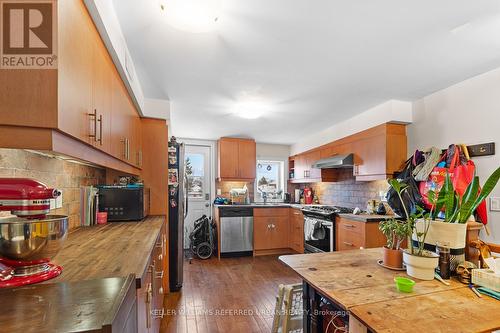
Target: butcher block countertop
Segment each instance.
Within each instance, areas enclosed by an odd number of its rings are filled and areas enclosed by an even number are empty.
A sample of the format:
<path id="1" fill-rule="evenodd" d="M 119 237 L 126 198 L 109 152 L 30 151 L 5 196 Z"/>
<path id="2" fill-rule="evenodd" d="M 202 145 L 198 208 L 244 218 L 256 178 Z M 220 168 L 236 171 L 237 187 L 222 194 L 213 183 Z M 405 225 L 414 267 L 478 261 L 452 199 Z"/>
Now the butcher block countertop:
<path id="1" fill-rule="evenodd" d="M 382 257 L 381 248 L 324 253 L 280 256 L 280 260 L 297 272 L 305 281 L 326 298 L 346 310 L 361 323 L 374 332 L 483 332 L 500 328 L 500 302 L 486 296 L 479 298 L 465 285 L 455 280 L 449 280 L 450 286 L 445 285 L 436 280 L 430 281 L 415 280 L 414 292 L 409 294 L 397 292 L 394 281 L 395 276 L 407 276 L 405 272 L 388 270 L 378 265 L 376 261 Z"/>
<path id="2" fill-rule="evenodd" d="M 121 278 L 111 278 L 67 283 L 45 284 L 36 284 L 18 288 L 0 289 L 0 298 L 2 302 L 2 310 L 0 314 L 1 332 L 88 332 L 111 332 L 111 326 L 114 332 L 124 331 L 125 319 L 127 312 L 133 311 L 135 292 L 135 280 L 133 276 Z"/>
<path id="3" fill-rule="evenodd" d="M 105 225 L 81 228 L 77 229 L 69 234 L 62 248 L 53 262 L 63 267 L 63 273 L 57 278 L 48 281 L 45 283 L 69 282 L 114 277 L 125 277 L 133 273 L 136 277 L 137 287 L 141 287 L 141 278 L 147 270 L 147 262 L 143 259 L 148 258 L 154 247 L 157 239 L 165 220 L 165 216 L 150 216 L 140 222 L 112 222 Z"/>

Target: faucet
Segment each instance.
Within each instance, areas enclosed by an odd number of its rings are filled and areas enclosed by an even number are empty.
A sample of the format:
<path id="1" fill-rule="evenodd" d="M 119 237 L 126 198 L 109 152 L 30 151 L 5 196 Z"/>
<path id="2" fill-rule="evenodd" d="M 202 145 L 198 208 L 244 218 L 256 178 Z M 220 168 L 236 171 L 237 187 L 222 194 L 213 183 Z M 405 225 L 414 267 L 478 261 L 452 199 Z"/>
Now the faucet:
<path id="1" fill-rule="evenodd" d="M 267 202 L 267 193 L 263 191 L 261 195 L 264 203 L 265 205 Z"/>

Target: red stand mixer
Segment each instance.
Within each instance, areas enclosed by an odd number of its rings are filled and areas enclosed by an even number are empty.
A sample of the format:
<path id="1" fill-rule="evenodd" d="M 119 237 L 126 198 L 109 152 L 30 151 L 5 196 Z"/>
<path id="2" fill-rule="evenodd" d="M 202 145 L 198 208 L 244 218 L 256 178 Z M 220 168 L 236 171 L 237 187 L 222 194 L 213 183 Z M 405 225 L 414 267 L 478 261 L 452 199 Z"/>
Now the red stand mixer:
<path id="1" fill-rule="evenodd" d="M 47 215 L 50 210 L 50 199 L 56 199 L 61 193 L 57 190 L 49 188 L 44 184 L 34 180 L 21 178 L 0 178 L 0 211 L 10 211 L 14 217 L 0 218 L 0 288 L 21 286 L 45 281 L 60 275 L 62 271 L 61 267 L 49 262 L 58 253 L 67 235 L 68 227 L 68 216 Z"/>

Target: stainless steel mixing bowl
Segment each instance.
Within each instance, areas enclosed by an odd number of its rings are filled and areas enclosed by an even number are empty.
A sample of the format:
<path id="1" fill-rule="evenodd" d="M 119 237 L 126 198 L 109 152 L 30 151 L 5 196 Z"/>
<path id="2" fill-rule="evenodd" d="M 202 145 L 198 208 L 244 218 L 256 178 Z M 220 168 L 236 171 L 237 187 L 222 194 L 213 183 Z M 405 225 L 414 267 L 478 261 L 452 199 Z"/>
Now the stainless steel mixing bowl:
<path id="1" fill-rule="evenodd" d="M 8 259 L 22 261 L 34 261 L 44 259 L 52 259 L 60 250 L 68 232 L 68 216 L 47 215 L 45 219 L 31 220 L 16 217 L 0 219 L 0 256 Z"/>

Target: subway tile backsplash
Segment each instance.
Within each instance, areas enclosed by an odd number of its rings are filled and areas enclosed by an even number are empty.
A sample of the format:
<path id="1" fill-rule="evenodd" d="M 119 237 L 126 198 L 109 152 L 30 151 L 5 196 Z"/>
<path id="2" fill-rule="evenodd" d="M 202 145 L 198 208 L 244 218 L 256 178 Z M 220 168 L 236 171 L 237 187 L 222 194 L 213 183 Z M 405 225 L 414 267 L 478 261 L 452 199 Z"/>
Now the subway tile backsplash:
<path id="1" fill-rule="evenodd" d="M 43 182 L 48 186 L 57 188 L 62 190 L 63 194 L 63 203 L 62 208 L 52 210 L 51 214 L 69 215 L 69 220 L 70 228 L 77 228 L 80 224 L 80 187 L 105 183 L 106 177 L 106 170 L 94 167 L 66 161 L 37 154 L 29 151 L 17 149 L 6 149 L 0 148 L 0 177 L 31 178 Z"/>
<path id="2" fill-rule="evenodd" d="M 339 178 L 339 182 L 325 183 L 300 184 L 299 186 L 293 184 L 290 190 L 291 194 L 295 188 L 303 188 L 307 186 L 312 187 L 314 194 L 318 197 L 320 204 L 334 205 L 352 208 L 358 207 L 364 210 L 366 208 L 368 200 L 375 199 L 380 200 L 379 192 L 382 191 L 386 192 L 389 186 L 386 180 L 382 180 L 365 182 L 357 182 L 352 174 L 352 170 L 347 169 L 341 171 L 342 173 Z"/>

